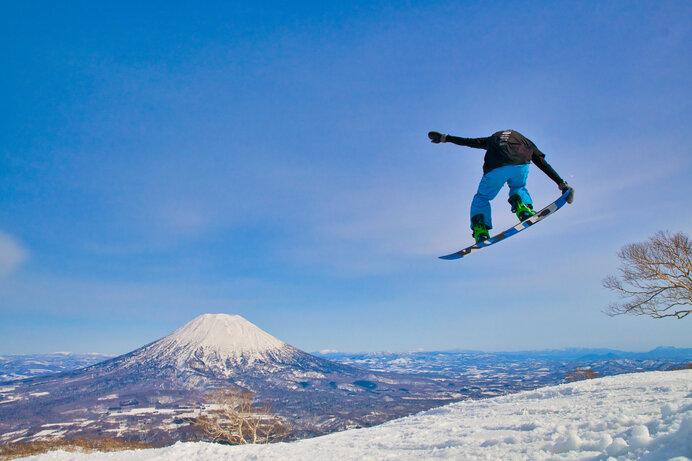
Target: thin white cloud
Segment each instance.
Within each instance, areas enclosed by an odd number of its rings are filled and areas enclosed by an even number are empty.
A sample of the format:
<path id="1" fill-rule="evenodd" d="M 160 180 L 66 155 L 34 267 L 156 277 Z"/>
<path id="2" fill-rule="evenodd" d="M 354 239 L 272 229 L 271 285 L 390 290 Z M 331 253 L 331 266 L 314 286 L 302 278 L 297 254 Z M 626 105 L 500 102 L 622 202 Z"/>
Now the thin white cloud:
<path id="1" fill-rule="evenodd" d="M 27 250 L 11 236 L 0 231 L 0 277 L 5 277 L 13 272 L 28 259 L 29 254 Z"/>

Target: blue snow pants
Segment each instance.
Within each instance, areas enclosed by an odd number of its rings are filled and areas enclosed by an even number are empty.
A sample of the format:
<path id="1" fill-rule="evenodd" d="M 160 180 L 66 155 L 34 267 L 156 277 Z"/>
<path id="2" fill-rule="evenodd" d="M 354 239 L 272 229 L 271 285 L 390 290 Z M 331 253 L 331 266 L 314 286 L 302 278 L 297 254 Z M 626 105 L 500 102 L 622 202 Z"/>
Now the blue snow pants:
<path id="1" fill-rule="evenodd" d="M 496 168 L 483 175 L 479 185 L 478 190 L 472 201 L 471 205 L 470 216 L 472 217 L 479 214 L 483 215 L 485 224 L 492 229 L 492 222 L 490 201 L 496 197 L 502 187 L 507 183 L 509 187 L 509 197 L 517 193 L 525 204 L 532 204 L 532 200 L 526 187 L 526 181 L 529 171 L 529 164 L 524 164 L 520 165 L 508 165 Z"/>

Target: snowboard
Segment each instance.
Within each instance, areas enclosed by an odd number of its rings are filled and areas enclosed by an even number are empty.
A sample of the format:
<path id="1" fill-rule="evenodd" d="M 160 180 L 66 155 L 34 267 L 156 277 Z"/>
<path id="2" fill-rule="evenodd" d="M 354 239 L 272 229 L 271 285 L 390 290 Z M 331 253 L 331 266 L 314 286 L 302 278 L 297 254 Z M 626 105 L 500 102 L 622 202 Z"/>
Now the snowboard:
<path id="1" fill-rule="evenodd" d="M 439 259 L 450 260 L 459 259 L 470 254 L 481 250 L 499 242 L 509 237 L 518 233 L 544 219 L 555 212 L 567 203 L 567 198 L 571 192 L 568 190 L 560 197 L 555 201 L 544 208 L 531 217 L 511 228 L 484 241 L 475 244 L 464 249 L 445 256 L 440 256 Z"/>

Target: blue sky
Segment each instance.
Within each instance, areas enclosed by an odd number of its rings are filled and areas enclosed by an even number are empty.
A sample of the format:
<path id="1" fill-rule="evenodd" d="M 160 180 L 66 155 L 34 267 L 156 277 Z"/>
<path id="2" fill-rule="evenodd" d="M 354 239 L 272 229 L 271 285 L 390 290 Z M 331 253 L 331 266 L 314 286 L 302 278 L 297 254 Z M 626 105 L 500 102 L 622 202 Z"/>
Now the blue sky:
<path id="1" fill-rule="evenodd" d="M 0 6 L 0 92 L 0 354 L 64 351 L 123 353 L 163 336 L 203 312 L 239 314 L 279 338 L 305 350 L 335 349 L 345 351 L 439 349 L 519 350 L 581 346 L 644 350 L 660 345 L 692 347 L 690 321 L 607 316 L 601 312 L 614 298 L 599 282 L 619 265 L 615 253 L 625 243 L 644 240 L 662 228 L 690 233 L 692 90 L 692 5 L 689 1 L 535 2 L 350 2 L 13 2 Z M 474 138 L 507 128 L 517 129 L 537 143 L 555 169 L 576 188 L 575 202 L 536 227 L 466 260 L 448 262 L 436 257 L 469 245 L 468 208 L 481 175 L 482 151 L 450 145 L 431 145 L 425 135 L 430 129 Z M 534 166 L 528 184 L 538 206 L 556 199 L 559 190 Z M 497 231 L 513 223 L 504 190 L 492 204 Z"/>

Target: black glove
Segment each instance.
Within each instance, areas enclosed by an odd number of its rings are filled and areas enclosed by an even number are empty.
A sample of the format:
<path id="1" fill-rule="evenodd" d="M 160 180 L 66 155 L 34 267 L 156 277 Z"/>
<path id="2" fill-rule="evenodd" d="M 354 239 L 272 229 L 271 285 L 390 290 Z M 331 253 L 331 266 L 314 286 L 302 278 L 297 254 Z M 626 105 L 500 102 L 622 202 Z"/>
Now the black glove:
<path id="1" fill-rule="evenodd" d="M 432 143 L 442 143 L 446 142 L 447 135 L 434 131 L 432 131 L 428 133 L 428 137 L 429 137 Z"/>
<path id="2" fill-rule="evenodd" d="M 569 190 L 569 194 L 566 199 L 567 203 L 571 204 L 573 202 L 574 196 L 574 189 L 570 186 L 564 181 L 558 185 L 559 189 L 561 190 L 563 194 Z"/>

